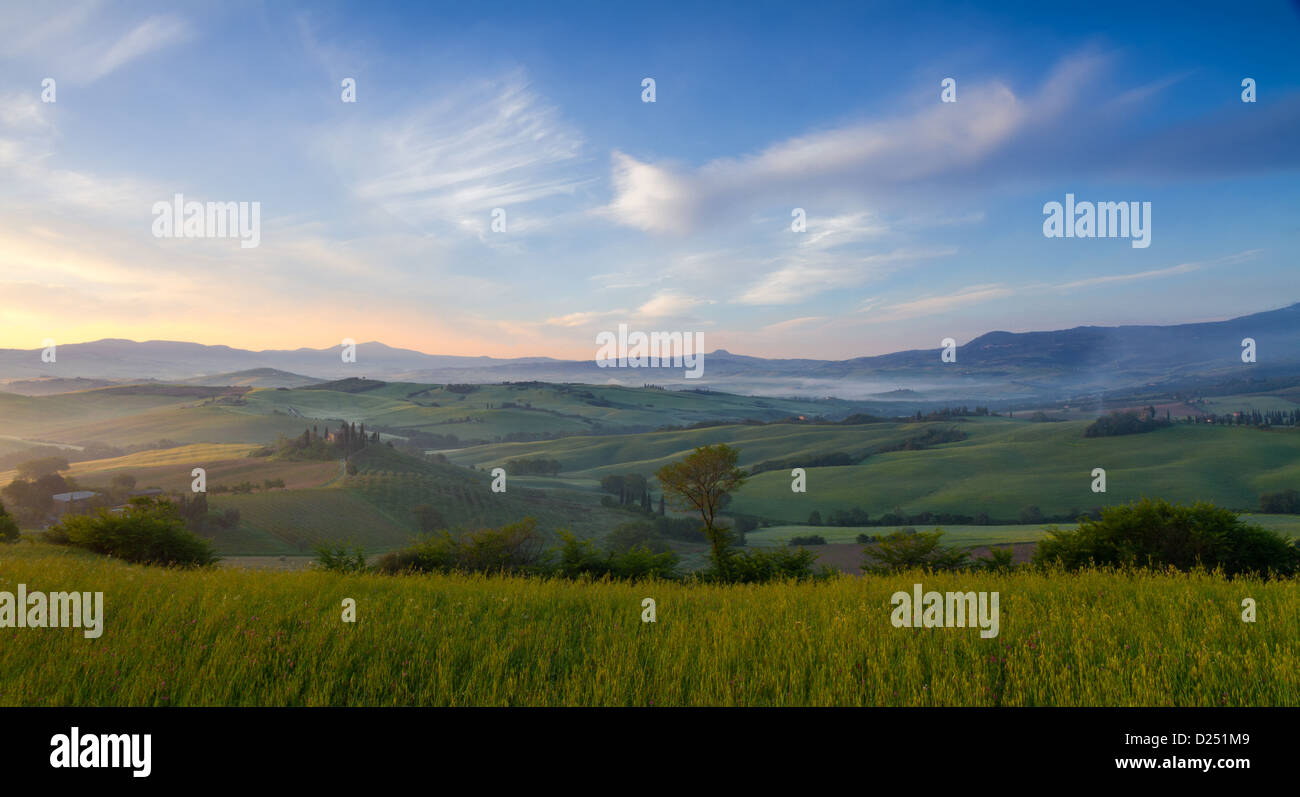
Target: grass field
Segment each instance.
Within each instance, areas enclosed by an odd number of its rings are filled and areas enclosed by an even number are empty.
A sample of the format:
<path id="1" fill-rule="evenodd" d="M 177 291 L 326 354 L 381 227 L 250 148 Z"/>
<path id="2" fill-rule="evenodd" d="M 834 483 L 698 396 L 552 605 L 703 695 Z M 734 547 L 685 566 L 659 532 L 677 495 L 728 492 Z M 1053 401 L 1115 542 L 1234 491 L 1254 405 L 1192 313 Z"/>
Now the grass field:
<path id="1" fill-rule="evenodd" d="M 184 572 L 143 568 L 51 546 L 25 543 L 0 548 L 0 589 L 103 591 L 105 604 L 104 636 L 89 641 L 76 629 L 4 629 L 0 653 L 0 705 L 231 705 L 517 705 L 652 706 L 697 705 L 1002 705 L 1283 706 L 1300 704 L 1300 593 L 1295 582 L 1228 581 L 1209 575 L 904 574 L 892 577 L 841 578 L 821 584 L 738 587 L 573 582 L 454 576 L 389 577 L 231 570 Z M 974 628 L 912 629 L 892 627 L 890 595 L 919 581 L 925 589 L 1000 592 L 1000 635 L 984 640 Z M 1258 622 L 1242 623 L 1239 607 L 1244 596 L 1258 601 Z M 641 623 L 641 600 L 657 600 L 657 623 Z M 356 600 L 357 623 L 341 622 L 343 599 Z"/>
<path id="2" fill-rule="evenodd" d="M 174 490 L 189 484 L 193 467 L 210 469 L 218 463 L 235 463 L 244 467 L 265 467 L 266 460 L 246 460 L 247 454 L 258 447 L 248 444 L 196 444 L 163 449 L 148 449 L 119 457 L 74 462 L 69 470 L 60 472 L 66 477 L 71 477 L 87 487 L 106 486 L 116 474 L 127 473 L 137 476 L 139 486 L 152 485 Z M 0 472 L 0 484 L 7 484 L 18 475 L 16 470 Z M 229 473 L 240 481 L 247 479 L 243 474 Z"/>

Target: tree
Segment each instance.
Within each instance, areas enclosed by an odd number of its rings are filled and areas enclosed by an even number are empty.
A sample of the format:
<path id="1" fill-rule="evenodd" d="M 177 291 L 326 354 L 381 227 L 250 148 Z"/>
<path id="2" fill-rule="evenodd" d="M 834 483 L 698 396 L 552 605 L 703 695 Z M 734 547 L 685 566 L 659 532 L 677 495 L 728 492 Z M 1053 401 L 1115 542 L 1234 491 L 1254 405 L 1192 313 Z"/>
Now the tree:
<path id="1" fill-rule="evenodd" d="M 133 490 L 137 483 L 136 478 L 130 474 L 118 474 L 112 477 L 110 484 L 115 491 L 126 492 Z"/>
<path id="2" fill-rule="evenodd" d="M 0 543 L 10 542 L 14 542 L 18 541 L 20 534 L 19 526 L 13 517 L 8 514 L 1 502 L 0 504 Z"/>
<path id="3" fill-rule="evenodd" d="M 5 487 L 0 492 L 25 522 L 35 525 L 43 525 L 43 520 L 53 509 L 52 495 L 72 489 L 67 481 L 58 473 L 43 475 L 34 481 L 18 478 Z"/>
<path id="4" fill-rule="evenodd" d="M 602 491 L 617 496 L 622 496 L 624 492 L 624 476 L 612 474 L 602 478 L 601 483 L 601 487 Z"/>
<path id="5" fill-rule="evenodd" d="M 729 536 L 727 530 L 716 525 L 717 515 L 730 493 L 744 484 L 748 474 L 736 466 L 739 451 L 725 444 L 698 447 L 682 461 L 663 466 L 655 474 L 663 489 L 684 509 L 693 509 L 699 512 L 704 523 L 704 532 L 711 546 L 713 562 L 718 571 L 725 574 Z"/>
<path id="6" fill-rule="evenodd" d="M 62 471 L 68 470 L 70 466 L 66 457 L 52 456 L 27 461 L 17 464 L 17 470 L 19 477 L 31 479 L 35 479 Z"/>
<path id="7" fill-rule="evenodd" d="M 624 495 L 623 502 L 625 505 L 640 504 L 647 489 L 647 481 L 645 477 L 639 474 L 628 474 L 624 479 Z"/>

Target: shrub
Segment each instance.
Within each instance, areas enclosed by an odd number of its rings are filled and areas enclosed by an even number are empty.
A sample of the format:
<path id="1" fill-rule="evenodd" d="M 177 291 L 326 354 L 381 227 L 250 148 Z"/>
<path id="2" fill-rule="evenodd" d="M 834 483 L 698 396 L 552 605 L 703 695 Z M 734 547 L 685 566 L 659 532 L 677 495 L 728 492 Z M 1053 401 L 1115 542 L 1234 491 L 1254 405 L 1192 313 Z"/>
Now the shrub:
<path id="1" fill-rule="evenodd" d="M 1009 547 L 1003 548 L 991 547 L 989 551 L 989 556 L 976 560 L 977 565 L 983 569 L 996 572 L 1007 572 L 1016 568 L 1014 549 Z"/>
<path id="2" fill-rule="evenodd" d="M 808 535 L 796 536 L 790 539 L 788 545 L 792 546 L 813 545 L 823 545 L 827 544 L 824 537 L 816 534 Z"/>
<path id="3" fill-rule="evenodd" d="M 1083 519 L 1076 530 L 1051 530 L 1047 538 L 1039 543 L 1034 559 L 1037 564 L 1059 563 L 1070 571 L 1089 566 L 1142 567 L 1172 566 L 1183 571 L 1202 566 L 1209 569 L 1220 568 L 1229 576 L 1243 573 L 1289 575 L 1300 572 L 1300 552 L 1290 540 L 1274 532 L 1243 521 L 1233 512 L 1206 502 L 1183 506 L 1145 499 L 1140 502 L 1105 508 L 1099 520 Z"/>
<path id="4" fill-rule="evenodd" d="M 728 550 L 724 558 L 724 568 L 720 573 L 717 565 L 712 565 L 698 575 L 701 580 L 708 582 L 740 583 L 744 584 L 794 580 L 798 581 L 827 579 L 836 574 L 834 570 L 825 566 L 818 568 L 813 567 L 818 557 L 815 553 L 805 549 L 772 548 L 747 550 L 739 553 Z"/>
<path id="5" fill-rule="evenodd" d="M 423 537 L 410 547 L 384 556 L 376 565 L 377 569 L 385 573 L 451 571 L 474 572 L 526 572 L 537 569 L 541 558 L 541 537 L 536 531 L 536 518 L 528 517 L 518 522 L 497 528 L 483 528 L 454 535 L 447 531 Z"/>
<path id="6" fill-rule="evenodd" d="M 634 521 L 620 524 L 606 537 L 606 545 L 609 550 L 616 553 L 630 550 L 634 548 L 644 548 L 656 553 L 668 552 L 670 548 L 662 538 L 655 524 L 645 521 Z"/>
<path id="7" fill-rule="evenodd" d="M 362 548 L 358 546 L 350 550 L 343 545 L 323 544 L 316 547 L 316 565 L 325 571 L 341 573 L 362 573 L 368 570 L 365 554 Z"/>
<path id="8" fill-rule="evenodd" d="M 603 575 L 607 570 L 603 558 L 590 540 L 580 540 L 570 532 L 566 530 L 558 533 L 562 542 L 558 572 L 568 578 Z"/>
<path id="9" fill-rule="evenodd" d="M 933 570 L 956 570 L 968 565 L 969 552 L 939 545 L 944 532 L 937 528 L 933 531 L 919 533 L 905 529 L 882 537 L 876 543 L 864 546 L 865 560 L 861 567 L 865 572 L 888 573 L 915 568 L 925 568 Z"/>
<path id="10" fill-rule="evenodd" d="M 672 579 L 676 577 L 677 556 L 673 551 L 655 552 L 646 547 L 636 546 L 620 551 L 600 552 L 590 540 L 578 540 L 570 531 L 564 530 L 559 532 L 562 543 L 559 553 L 558 574 L 568 578 L 590 577 L 595 578 L 607 577 L 631 580 L 651 578 Z"/>
<path id="11" fill-rule="evenodd" d="M 209 543 L 186 529 L 184 520 L 174 506 L 167 501 L 149 497 L 135 498 L 120 514 L 101 509 L 96 515 L 70 515 L 46 534 L 47 541 L 60 541 L 98 553 L 110 555 L 135 563 L 192 566 L 202 566 L 214 563 L 218 559 Z"/>
<path id="12" fill-rule="evenodd" d="M 610 555 L 611 575 L 617 578 L 628 580 L 641 580 L 651 578 L 670 580 L 677 578 L 678 555 L 670 550 L 657 552 L 643 546 L 637 546 L 621 552 L 615 552 Z"/>

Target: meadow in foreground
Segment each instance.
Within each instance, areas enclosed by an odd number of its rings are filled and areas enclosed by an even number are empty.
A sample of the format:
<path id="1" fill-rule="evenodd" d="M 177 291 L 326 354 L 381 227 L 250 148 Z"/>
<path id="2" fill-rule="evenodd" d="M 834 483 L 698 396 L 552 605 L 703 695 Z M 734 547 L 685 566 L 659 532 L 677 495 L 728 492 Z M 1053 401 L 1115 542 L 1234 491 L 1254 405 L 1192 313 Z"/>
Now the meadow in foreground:
<path id="1" fill-rule="evenodd" d="M 924 705 L 1300 705 L 1300 592 L 1295 581 L 1228 580 L 1211 574 L 986 572 L 840 577 L 821 583 L 721 586 L 658 582 L 638 584 L 451 575 L 398 576 L 171 569 L 131 565 L 67 548 L 28 542 L 0 547 L 0 589 L 103 591 L 106 604 L 103 637 L 87 640 L 78 628 L 0 629 L 0 705 L 432 705 L 437 706 Z M 1000 635 L 982 640 L 978 628 L 912 629 L 891 626 L 891 595 L 920 582 L 926 590 L 998 591 L 1001 603 Z M 1259 605 L 1257 623 L 1242 622 L 1241 601 L 1249 596 Z M 642 599 L 657 602 L 657 623 L 642 623 Z M 356 623 L 342 622 L 344 598 L 356 600 Z"/>

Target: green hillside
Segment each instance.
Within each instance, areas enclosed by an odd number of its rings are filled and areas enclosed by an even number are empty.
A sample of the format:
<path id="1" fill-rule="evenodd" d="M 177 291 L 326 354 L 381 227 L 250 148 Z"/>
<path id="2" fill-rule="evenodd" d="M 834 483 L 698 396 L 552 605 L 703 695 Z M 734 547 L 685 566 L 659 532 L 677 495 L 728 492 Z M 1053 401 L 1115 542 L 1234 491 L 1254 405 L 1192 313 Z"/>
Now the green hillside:
<path id="1" fill-rule="evenodd" d="M 1177 425 L 1146 434 L 1097 438 L 1084 438 L 1087 421 L 1049 423 L 988 417 L 929 423 L 884 422 L 857 426 L 814 426 L 798 425 L 736 426 L 613 437 L 584 437 L 534 443 L 471 447 L 450 455 L 455 462 L 494 465 L 516 457 L 547 457 L 560 461 L 564 476 L 595 478 L 611 473 L 637 472 L 648 475 L 699 445 L 723 441 L 739 448 L 745 468 L 766 460 L 792 461 L 837 452 L 866 457 L 859 465 L 808 469 L 807 493 L 792 493 L 787 469 L 757 474 L 738 492 L 730 509 L 782 523 L 805 523 L 812 511 L 828 512 L 859 507 L 876 517 L 897 509 L 908 515 L 928 512 L 973 515 L 982 512 L 995 519 L 1013 520 L 1031 504 L 1048 517 L 1149 496 L 1184 502 L 1207 500 L 1244 511 L 1257 507 L 1260 493 L 1300 487 L 1300 430 Z M 868 453 L 920 435 L 929 427 L 958 428 L 968 439 L 919 450 Z M 1092 472 L 1098 466 L 1107 472 L 1107 493 L 1092 493 Z"/>
<path id="2" fill-rule="evenodd" d="M 478 446 L 447 454 L 453 462 L 491 467 L 515 458 L 544 457 L 559 460 L 565 474 L 595 478 L 611 473 L 637 472 L 649 476 L 658 468 L 685 455 L 698 446 L 724 442 L 741 450 L 741 465 L 748 467 L 767 460 L 790 460 L 836 452 L 864 456 L 878 448 L 899 444 L 932 428 L 936 424 L 888 422 L 858 425 L 730 425 L 652 433 L 599 437 L 582 437 L 532 443 L 504 444 Z"/>
<path id="3" fill-rule="evenodd" d="M 505 493 L 492 493 L 490 474 L 421 460 L 377 444 L 352 455 L 350 461 L 357 470 L 320 488 L 271 490 L 239 495 L 209 495 L 209 505 L 217 512 L 236 508 L 240 514 L 239 528 L 210 536 L 219 552 L 226 555 L 262 555 L 312 552 L 317 544 L 334 542 L 359 545 L 372 554 L 403 547 L 420 531 L 413 509 L 421 504 L 433 507 L 443 519 L 439 527 L 450 529 L 500 525 L 532 515 L 546 538 L 553 539 L 556 531 L 566 527 L 582 538 L 602 536 L 629 517 L 624 512 L 600 506 L 598 496 L 592 492 L 548 493 L 508 481 Z"/>
<path id="4" fill-rule="evenodd" d="M 793 400 L 738 396 L 722 393 L 535 383 L 468 386 L 385 383 L 359 390 L 340 382 L 336 391 L 315 386 L 294 389 L 176 385 L 146 383 L 35 397 L 0 392 L 0 434 L 10 437 L 74 444 L 97 442 L 115 446 L 139 445 L 163 438 L 182 443 L 270 443 L 281 435 L 296 435 L 309 423 L 361 423 L 399 437 L 417 432 L 453 440 L 450 446 L 579 434 L 607 434 L 707 422 L 769 421 L 798 415 L 840 417 L 862 410 L 862 404 L 836 400 Z"/>

